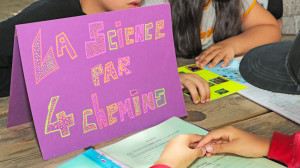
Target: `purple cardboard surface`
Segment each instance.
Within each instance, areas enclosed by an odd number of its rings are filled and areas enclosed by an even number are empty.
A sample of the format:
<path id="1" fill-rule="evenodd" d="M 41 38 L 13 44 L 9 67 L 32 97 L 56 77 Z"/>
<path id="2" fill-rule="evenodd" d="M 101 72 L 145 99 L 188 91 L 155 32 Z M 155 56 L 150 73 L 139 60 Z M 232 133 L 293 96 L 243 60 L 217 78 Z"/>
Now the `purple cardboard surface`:
<path id="1" fill-rule="evenodd" d="M 16 26 L 17 38 L 15 45 L 13 65 L 12 82 L 8 126 L 13 126 L 30 121 L 30 112 L 32 115 L 43 159 L 48 159 L 114 138 L 155 125 L 173 116 L 180 117 L 186 115 L 186 111 L 182 94 L 178 75 L 173 41 L 170 8 L 169 4 L 154 6 L 82 16 L 20 25 Z"/>
<path id="2" fill-rule="evenodd" d="M 10 94 L 9 111 L 8 116 L 7 127 L 10 127 L 26 123 L 32 121 L 32 117 L 28 98 L 26 88 L 21 61 L 17 35 L 16 37 L 15 35 L 14 41 L 13 62 L 12 72 L 11 87 Z"/>

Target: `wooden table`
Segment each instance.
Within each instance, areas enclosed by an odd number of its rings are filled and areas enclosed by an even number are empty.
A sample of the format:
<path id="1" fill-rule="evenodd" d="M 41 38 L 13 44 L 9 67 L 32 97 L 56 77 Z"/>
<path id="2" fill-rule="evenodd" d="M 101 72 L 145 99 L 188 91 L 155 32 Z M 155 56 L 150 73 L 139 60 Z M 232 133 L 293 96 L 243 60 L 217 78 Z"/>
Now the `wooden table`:
<path id="1" fill-rule="evenodd" d="M 185 102 L 188 113 L 188 115 L 185 120 L 211 130 L 222 127 L 227 125 L 231 125 L 262 136 L 271 137 L 275 130 L 279 131 L 283 133 L 290 134 L 300 130 L 300 125 L 297 124 L 249 100 L 238 94 L 235 94 L 216 100 L 206 104 L 194 105 L 189 97 L 185 97 Z M 78 150 L 68 154 L 45 161 L 42 159 L 34 128 L 32 123 L 29 123 L 7 129 L 6 127 L 8 110 L 9 98 L 0 98 L 0 168 L 4 168 L 51 167 L 55 167 L 83 152 L 84 152 L 84 149 Z M 8 18 L 18 13 L 22 9 L 36 0 L 21 0 L 15 1 L 7 0 L 3 0 L 2 7 L 0 4 L 0 21 Z M 128 136 L 128 135 L 95 145 L 94 148 L 100 148 L 118 141 Z M 178 59 L 178 65 L 180 66 L 193 63 L 193 60 Z M 294 38 L 294 36 L 283 36 L 283 40 L 286 40 Z"/>
<path id="2" fill-rule="evenodd" d="M 262 136 L 271 137 L 275 130 L 287 134 L 291 134 L 300 130 L 300 125 L 279 115 L 278 114 L 251 101 L 238 94 L 234 94 L 229 96 L 212 101 L 206 104 L 194 105 L 190 97 L 185 96 L 185 102 L 188 113 L 188 115 L 185 120 L 210 130 L 229 125 L 231 125 Z M 0 98 L 0 168 L 8 168 L 43 167 L 55 167 L 83 152 L 83 149 L 45 161 L 42 158 L 38 144 L 34 128 L 32 122 L 7 129 L 6 127 L 8 110 L 9 98 Z M 128 136 L 126 135 L 112 140 L 94 145 L 96 149 L 103 147 L 118 141 Z M 178 59 L 178 65 L 180 66 L 193 63 L 193 60 Z"/>

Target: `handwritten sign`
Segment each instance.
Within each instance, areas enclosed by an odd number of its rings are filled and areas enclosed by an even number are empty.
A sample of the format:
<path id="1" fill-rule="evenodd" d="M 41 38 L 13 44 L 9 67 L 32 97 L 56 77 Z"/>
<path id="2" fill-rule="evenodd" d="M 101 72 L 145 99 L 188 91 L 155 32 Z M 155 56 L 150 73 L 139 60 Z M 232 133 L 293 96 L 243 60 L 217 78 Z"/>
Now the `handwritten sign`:
<path id="1" fill-rule="evenodd" d="M 173 116 L 180 117 L 186 115 L 184 103 L 180 86 L 173 43 L 170 9 L 169 4 L 162 5 L 69 18 L 21 25 L 16 26 L 16 31 L 13 64 L 8 126 L 13 126 L 31 121 L 31 113 L 33 119 L 43 158 L 48 159 L 136 131 L 155 125 Z"/>

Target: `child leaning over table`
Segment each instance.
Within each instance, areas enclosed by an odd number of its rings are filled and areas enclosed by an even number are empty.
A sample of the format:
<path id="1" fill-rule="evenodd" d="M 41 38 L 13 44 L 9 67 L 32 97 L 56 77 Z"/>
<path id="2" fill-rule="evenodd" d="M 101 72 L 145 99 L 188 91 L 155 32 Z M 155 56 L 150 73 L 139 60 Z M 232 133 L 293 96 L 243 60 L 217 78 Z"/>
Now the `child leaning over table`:
<path id="1" fill-rule="evenodd" d="M 255 0 L 199 0 L 169 0 L 172 8 L 173 29 L 176 52 L 177 56 L 189 58 L 195 57 L 196 63 L 202 67 L 206 66 L 210 62 L 209 68 L 212 68 L 217 65 L 220 61 L 224 61 L 221 65 L 221 67 L 225 67 L 235 56 L 244 54 L 251 49 L 261 45 L 279 41 L 281 37 L 280 27 L 272 14 L 266 10 Z"/>
<path id="2" fill-rule="evenodd" d="M 176 54 L 178 57 L 195 58 L 195 63 L 203 67 L 210 63 L 209 67 L 212 68 L 223 60 L 221 67 L 225 67 L 235 56 L 244 54 L 252 48 L 265 44 L 279 41 L 281 37 L 280 27 L 273 15 L 262 7 L 256 0 L 152 0 L 148 0 L 145 5 L 150 4 L 164 3 L 169 1 L 171 5 L 172 13 L 173 32 Z M 189 90 L 195 103 L 198 96 L 197 88 L 201 88 L 191 84 L 194 80 L 192 74 L 180 74 L 180 79 L 185 78 L 185 82 L 182 82 L 182 86 Z M 282 9 L 282 3 L 273 3 L 274 0 L 267 5 L 274 15 L 275 13 L 277 18 L 280 18 L 280 9 Z M 277 13 L 273 11 L 278 11 Z"/>
<path id="3" fill-rule="evenodd" d="M 63 18 L 83 15 L 90 14 L 101 13 L 111 11 L 140 7 L 141 3 L 141 0 L 38 0 L 26 8 L 17 15 L 8 19 L 4 21 L 0 22 L 0 35 L 1 39 L 0 44 L 0 97 L 9 96 L 11 75 L 12 61 L 13 49 L 14 31 L 15 25 L 19 24 Z M 180 74 L 180 82 L 183 87 L 187 87 L 190 92 L 194 97 L 194 103 L 199 104 L 198 96 L 198 92 L 201 96 L 200 102 L 204 103 L 209 101 L 210 96 L 210 92 L 208 83 L 203 79 L 197 75 L 193 74 Z"/>

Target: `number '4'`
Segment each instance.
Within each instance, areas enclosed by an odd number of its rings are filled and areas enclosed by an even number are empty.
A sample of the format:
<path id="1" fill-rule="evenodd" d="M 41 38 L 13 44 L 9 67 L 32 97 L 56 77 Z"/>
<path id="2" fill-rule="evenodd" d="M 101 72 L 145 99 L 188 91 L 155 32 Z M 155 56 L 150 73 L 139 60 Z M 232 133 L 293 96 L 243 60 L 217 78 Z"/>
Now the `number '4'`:
<path id="1" fill-rule="evenodd" d="M 60 96 L 56 96 L 51 98 L 48 108 L 48 112 L 45 127 L 45 134 L 48 134 L 56 131 L 60 131 L 61 137 L 66 137 L 70 135 L 70 132 L 69 127 L 73 126 L 74 124 L 74 119 L 73 114 L 70 114 L 66 116 L 65 112 L 63 111 L 56 114 L 56 119 L 58 119 L 54 122 L 51 122 L 52 117 L 58 100 Z"/>

